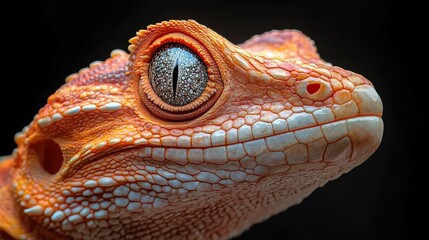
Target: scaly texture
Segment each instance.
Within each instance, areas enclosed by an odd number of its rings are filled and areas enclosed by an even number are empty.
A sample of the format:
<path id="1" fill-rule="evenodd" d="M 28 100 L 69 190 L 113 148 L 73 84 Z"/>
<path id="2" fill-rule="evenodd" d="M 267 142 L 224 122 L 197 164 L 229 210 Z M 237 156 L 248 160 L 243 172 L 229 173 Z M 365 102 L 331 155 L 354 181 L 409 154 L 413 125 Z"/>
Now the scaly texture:
<path id="1" fill-rule="evenodd" d="M 293 30 L 273 31 L 257 36 L 238 46 L 232 44 L 211 30 L 193 21 L 169 21 L 150 26 L 130 40 L 130 54 L 117 50 L 104 62 L 96 62 L 67 78 L 66 83 L 55 92 L 29 125 L 16 135 L 17 149 L 0 163 L 0 236 L 25 239 L 128 239 L 151 238 L 226 239 L 240 234 L 251 226 L 299 202 L 318 187 L 359 165 L 375 151 L 381 141 L 383 129 L 381 100 L 370 82 L 361 75 L 331 65 L 321 60 L 312 41 L 300 32 Z M 152 63 L 153 52 L 168 43 L 182 44 L 195 53 L 206 66 L 208 81 L 202 95 L 186 105 L 171 105 L 163 101 L 152 88 L 148 71 L 151 64 L 160 64 L 156 69 L 163 69 L 163 76 L 171 76 L 176 81 L 183 81 L 165 67 L 162 56 Z M 168 83 L 169 79 L 159 80 Z"/>

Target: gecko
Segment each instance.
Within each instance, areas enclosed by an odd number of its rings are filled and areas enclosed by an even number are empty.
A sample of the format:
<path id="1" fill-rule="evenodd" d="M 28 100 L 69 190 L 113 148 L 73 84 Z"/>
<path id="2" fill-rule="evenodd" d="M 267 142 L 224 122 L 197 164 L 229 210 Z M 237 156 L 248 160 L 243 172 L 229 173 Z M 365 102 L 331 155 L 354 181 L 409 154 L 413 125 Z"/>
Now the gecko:
<path id="1" fill-rule="evenodd" d="M 252 226 L 300 202 L 315 190 L 361 164 L 373 154 L 381 143 L 383 133 L 382 102 L 372 83 L 361 75 L 333 65 L 321 59 L 313 41 L 299 30 L 273 30 L 254 36 L 242 44 L 235 45 L 212 30 L 192 20 L 169 20 L 149 26 L 130 39 L 128 51 L 114 50 L 106 61 L 94 61 L 89 66 L 67 77 L 64 84 L 50 96 L 29 125 L 15 136 L 16 148 L 11 155 L 0 159 L 0 238 L 9 239 L 228 239 L 238 236 Z"/>

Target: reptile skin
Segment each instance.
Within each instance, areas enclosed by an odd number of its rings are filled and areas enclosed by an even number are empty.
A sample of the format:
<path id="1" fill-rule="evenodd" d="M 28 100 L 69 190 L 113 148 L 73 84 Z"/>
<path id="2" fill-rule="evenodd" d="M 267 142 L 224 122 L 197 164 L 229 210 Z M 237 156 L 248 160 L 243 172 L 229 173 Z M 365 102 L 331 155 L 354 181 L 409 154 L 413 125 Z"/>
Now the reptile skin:
<path id="1" fill-rule="evenodd" d="M 96 62 L 67 78 L 66 83 L 53 94 L 31 123 L 15 136 L 17 147 L 11 156 L 4 157 L 0 164 L 0 238 L 35 239 L 226 239 L 239 235 L 251 226 L 300 202 L 314 190 L 364 162 L 379 146 L 383 134 L 382 103 L 372 84 L 363 76 L 331 65 L 320 58 L 312 41 L 297 30 L 272 31 L 253 37 L 241 45 L 234 45 L 210 29 L 193 21 L 169 21 L 157 24 L 140 31 L 130 41 L 129 54 L 119 50 L 113 51 L 110 58 L 103 62 Z M 156 95 L 149 80 L 148 73 L 152 58 L 157 49 L 169 43 L 181 44 L 192 50 L 206 65 L 208 80 L 202 95 L 184 106 L 172 106 Z"/>

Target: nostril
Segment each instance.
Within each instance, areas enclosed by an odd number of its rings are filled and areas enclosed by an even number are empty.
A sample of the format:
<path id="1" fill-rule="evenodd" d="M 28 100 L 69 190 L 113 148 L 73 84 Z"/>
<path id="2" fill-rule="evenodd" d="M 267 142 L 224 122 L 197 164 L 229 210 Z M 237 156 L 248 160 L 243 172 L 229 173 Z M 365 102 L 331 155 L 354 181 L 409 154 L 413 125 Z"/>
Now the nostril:
<path id="1" fill-rule="evenodd" d="M 332 96 L 333 91 L 330 82 L 325 80 L 312 77 L 309 77 L 306 79 L 295 82 L 295 88 L 296 92 L 300 97 L 308 99 L 314 101 L 323 101 L 327 99 L 328 97 Z"/>
<path id="2" fill-rule="evenodd" d="M 307 91 L 309 94 L 313 94 L 317 92 L 320 88 L 320 84 L 318 83 L 312 83 L 308 85 L 307 86 Z"/>
<path id="3" fill-rule="evenodd" d="M 52 175 L 57 173 L 60 169 L 63 163 L 63 157 L 62 152 L 60 147 L 57 143 L 50 139 L 46 139 L 39 141 L 30 147 L 34 150 L 34 151 L 41 165 L 45 171 Z"/>

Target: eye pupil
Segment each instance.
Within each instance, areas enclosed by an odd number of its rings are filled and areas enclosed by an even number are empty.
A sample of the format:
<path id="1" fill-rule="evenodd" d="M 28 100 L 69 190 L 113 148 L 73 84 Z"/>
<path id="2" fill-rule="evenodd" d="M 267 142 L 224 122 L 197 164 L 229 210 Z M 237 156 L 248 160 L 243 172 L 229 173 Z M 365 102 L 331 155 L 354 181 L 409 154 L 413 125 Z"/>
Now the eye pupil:
<path id="1" fill-rule="evenodd" d="M 173 91 L 174 95 L 176 93 L 178 78 L 178 62 L 176 58 L 176 61 L 173 72 Z"/>
<path id="2" fill-rule="evenodd" d="M 149 72 L 149 77 L 152 88 L 157 96 L 167 103 L 176 106 L 182 106 L 192 102 L 202 94 L 207 84 L 208 79 L 207 68 L 206 66 L 199 56 L 186 46 L 176 43 L 168 43 L 159 48 L 154 54 L 150 63 Z"/>

